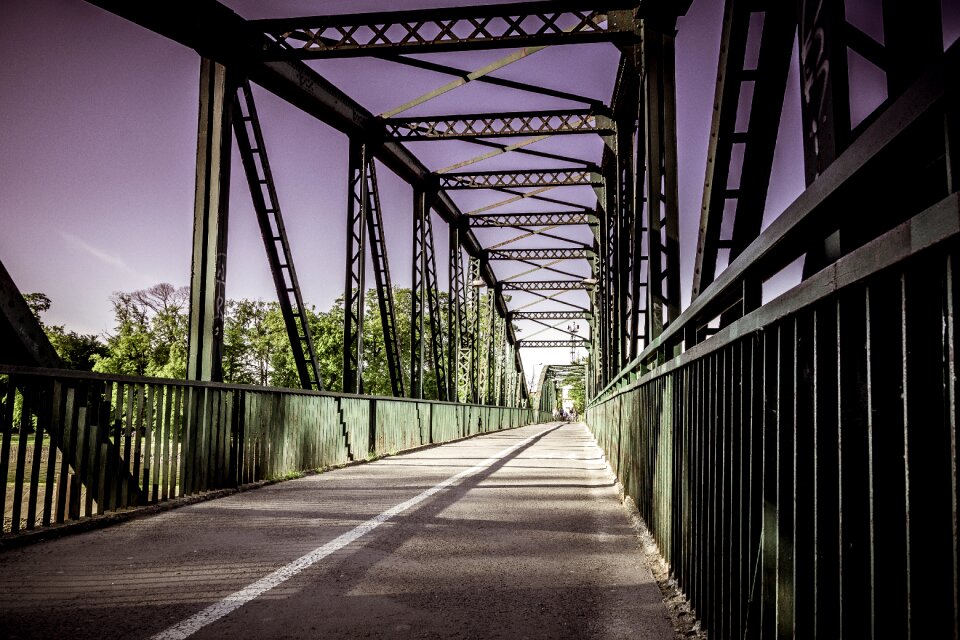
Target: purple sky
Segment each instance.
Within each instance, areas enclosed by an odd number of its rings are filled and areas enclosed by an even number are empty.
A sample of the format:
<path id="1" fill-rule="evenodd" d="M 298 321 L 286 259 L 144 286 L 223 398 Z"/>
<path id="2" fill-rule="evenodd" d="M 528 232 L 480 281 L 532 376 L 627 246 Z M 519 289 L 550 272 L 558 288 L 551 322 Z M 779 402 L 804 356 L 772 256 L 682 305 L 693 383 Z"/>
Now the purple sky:
<path id="1" fill-rule="evenodd" d="M 54 300 L 48 319 L 84 333 L 109 331 L 113 321 L 108 298 L 113 291 L 143 288 L 159 282 L 189 284 L 199 64 L 198 54 L 79 0 L 0 1 L 0 53 L 7 62 L 0 70 L 0 256 L 22 291 L 44 291 Z M 305 299 L 325 311 L 342 292 L 347 164 L 347 138 L 262 90 L 255 90 L 268 150 Z M 683 298 L 688 300 L 697 233 L 720 34 L 722 0 L 695 0 L 689 14 L 679 21 L 677 84 Z M 618 54 L 611 44 L 551 47 L 497 73 L 501 76 L 610 100 Z M 310 62 L 312 66 L 376 114 L 448 82 L 450 78 L 369 58 Z M 228 296 L 272 299 L 275 294 L 237 153 L 231 202 Z M 792 66 L 766 217 L 768 224 L 803 188 L 796 61 Z M 405 115 L 574 107 L 578 104 L 475 83 L 408 111 Z M 378 173 L 394 285 L 409 287 L 411 188 L 381 167 Z M 369 11 L 401 5 L 384 0 L 275 1 L 237 0 L 225 2 L 245 18 Z M 486 149 L 462 141 L 409 144 L 429 168 L 437 169 L 483 153 Z M 568 136 L 541 142 L 529 148 L 599 160 L 600 142 L 593 136 Z M 508 54 L 507 50 L 429 55 L 428 59 L 472 70 Z M 561 166 L 555 161 L 510 154 L 469 167 L 478 170 Z M 876 33 L 879 0 L 864 0 L 848 6 L 849 18 L 868 33 Z M 496 192 L 454 192 L 453 198 L 465 212 L 503 198 Z M 566 363 L 567 349 L 523 353 L 528 377 L 540 362 Z M 952 43 L 960 29 L 957 2 L 944 0 L 945 39 Z M 549 195 L 592 206 L 593 194 L 587 187 L 554 189 Z M 434 217 L 441 283 L 446 283 L 446 225 Z M 851 81 L 867 108 L 875 97 L 868 69 Z M 451 0 L 403 2 L 409 9 L 479 3 Z M 481 230 L 476 235 L 487 245 L 508 236 L 504 232 Z M 588 241 L 586 229 L 557 232 L 575 240 Z M 499 277 L 520 271 L 497 264 Z M 528 300 L 517 294 L 513 307 Z"/>

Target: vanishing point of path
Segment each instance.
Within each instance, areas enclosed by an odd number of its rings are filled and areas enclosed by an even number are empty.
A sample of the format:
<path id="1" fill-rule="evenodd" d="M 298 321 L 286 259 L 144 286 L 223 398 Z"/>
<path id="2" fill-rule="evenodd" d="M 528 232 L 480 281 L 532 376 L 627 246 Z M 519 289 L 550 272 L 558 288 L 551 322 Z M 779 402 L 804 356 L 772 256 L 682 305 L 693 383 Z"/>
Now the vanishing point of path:
<path id="1" fill-rule="evenodd" d="M 103 529 L 0 553 L 0 636 L 7 638 L 433 638 L 673 638 L 672 626 L 598 448 L 584 425 L 551 423 L 510 430 L 265 487 Z"/>

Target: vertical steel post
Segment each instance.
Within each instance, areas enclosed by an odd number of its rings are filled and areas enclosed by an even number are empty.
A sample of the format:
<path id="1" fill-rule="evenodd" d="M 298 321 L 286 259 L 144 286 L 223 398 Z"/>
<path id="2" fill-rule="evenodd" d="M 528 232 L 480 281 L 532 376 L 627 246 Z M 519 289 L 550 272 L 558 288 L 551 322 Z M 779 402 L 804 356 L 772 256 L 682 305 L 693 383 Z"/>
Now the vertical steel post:
<path id="1" fill-rule="evenodd" d="M 799 53 L 805 172 L 806 185 L 810 185 L 836 158 L 849 144 L 851 136 L 847 55 L 842 35 L 845 23 L 843 0 L 799 0 L 798 7 L 799 37 Z M 804 262 L 803 277 L 808 277 L 840 256 L 840 232 L 836 232 L 820 246 L 811 247 Z"/>
<path id="2" fill-rule="evenodd" d="M 395 304 L 386 243 L 383 226 L 382 213 L 376 176 L 376 165 L 372 156 L 368 154 L 364 171 L 364 178 L 367 182 L 366 221 L 371 257 L 374 270 L 376 288 L 387 362 L 391 381 L 391 391 L 394 397 L 404 397 L 404 387 L 402 365 L 396 323 Z"/>
<path id="3" fill-rule="evenodd" d="M 349 161 L 349 184 L 347 210 L 347 235 L 344 304 L 343 362 L 343 391 L 347 393 L 363 393 L 362 369 L 366 247 L 365 230 L 365 211 L 369 198 L 365 169 L 367 161 L 367 145 L 353 138 L 350 142 Z"/>
<path id="4" fill-rule="evenodd" d="M 479 365 L 481 342 L 480 330 L 481 326 L 481 311 L 479 286 L 480 278 L 480 260 L 470 256 L 469 263 L 469 316 L 471 340 L 470 345 L 471 352 L 470 357 L 469 377 L 470 381 L 470 401 L 474 403 L 480 403 Z"/>
<path id="5" fill-rule="evenodd" d="M 447 392 L 448 384 L 446 364 L 444 360 L 441 315 L 439 295 L 439 285 L 436 266 L 436 248 L 429 202 L 428 198 L 428 204 L 425 208 L 421 228 L 423 236 L 421 243 L 424 251 L 423 266 L 425 281 L 424 294 L 429 315 L 430 335 L 430 350 L 436 381 L 437 400 L 447 400 Z"/>
<path id="6" fill-rule="evenodd" d="M 647 230 L 643 222 L 644 196 L 644 173 L 643 152 L 640 144 L 644 139 L 645 123 L 641 97 L 642 77 L 642 50 L 638 45 L 623 48 L 623 75 L 621 81 L 624 93 L 618 105 L 617 122 L 618 149 L 617 158 L 619 170 L 621 210 L 624 218 L 624 234 L 621 240 L 621 250 L 626 257 L 622 286 L 628 290 L 629 304 L 625 306 L 627 316 L 625 332 L 627 342 L 623 356 L 624 363 L 631 361 L 642 351 L 645 339 L 646 283 L 644 276 L 644 264 L 646 260 L 644 237 Z"/>
<path id="7" fill-rule="evenodd" d="M 598 360 L 600 381 L 600 387 L 605 386 L 610 378 L 612 364 L 609 357 L 610 345 L 610 334 L 609 311 L 610 306 L 608 281 L 609 277 L 608 262 L 609 247 L 607 242 L 608 230 L 610 219 L 603 207 L 599 205 L 597 209 L 598 219 L 598 224 L 595 229 L 595 252 L 596 256 L 595 277 L 597 281 L 593 287 L 594 295 L 594 307 L 593 312 L 599 326 L 596 344 L 599 348 Z M 604 201 L 603 194 L 598 191 L 598 199 L 600 203 Z"/>
<path id="8" fill-rule="evenodd" d="M 448 296 L 447 319 L 447 357 L 448 385 L 447 396 L 450 401 L 458 401 L 460 397 L 459 391 L 460 371 L 461 328 L 463 311 L 462 306 L 462 258 L 459 237 L 459 229 L 451 223 L 448 228 Z"/>
<path id="9" fill-rule="evenodd" d="M 668 36 L 648 24 L 643 25 L 642 59 L 645 72 L 644 92 L 646 111 L 646 179 L 647 277 L 647 321 L 646 338 L 649 342 L 659 336 L 665 326 L 679 315 L 679 240 L 678 203 L 674 66 L 674 38 L 671 31 Z"/>
<path id="10" fill-rule="evenodd" d="M 200 95 L 194 219 L 194 238 L 192 260 L 187 380 L 222 381 L 222 359 L 227 247 L 227 233 L 231 148 L 232 79 L 225 66 L 203 57 L 200 70 Z"/>
<path id="11" fill-rule="evenodd" d="M 457 367 L 458 389 L 458 400 L 465 403 L 471 401 L 473 390 L 471 379 L 473 343 L 471 312 L 470 295 L 472 288 L 468 288 L 467 278 L 472 271 L 469 260 L 466 274 L 462 268 L 463 255 L 458 245 L 458 254 L 456 258 L 459 265 L 457 277 L 457 305 L 459 309 L 459 322 L 457 327 L 459 338 L 459 350 Z"/>
<path id="12" fill-rule="evenodd" d="M 410 397 L 419 399 L 423 397 L 422 381 L 423 367 L 423 336 L 424 320 L 423 316 L 425 285 L 425 280 L 424 217 L 428 214 L 427 193 L 421 189 L 414 189 L 412 240 L 411 314 L 410 372 Z"/>
<path id="13" fill-rule="evenodd" d="M 622 221 L 618 189 L 618 143 L 617 136 L 607 136 L 605 140 L 607 160 L 603 167 L 603 185 L 598 191 L 598 199 L 602 204 L 603 213 L 606 220 L 605 233 L 601 241 L 606 246 L 605 257 L 606 276 L 604 289 L 608 330 L 607 349 L 608 368 L 611 379 L 621 367 L 622 336 L 622 327 L 623 323 L 621 289 L 622 260 L 620 240 Z"/>

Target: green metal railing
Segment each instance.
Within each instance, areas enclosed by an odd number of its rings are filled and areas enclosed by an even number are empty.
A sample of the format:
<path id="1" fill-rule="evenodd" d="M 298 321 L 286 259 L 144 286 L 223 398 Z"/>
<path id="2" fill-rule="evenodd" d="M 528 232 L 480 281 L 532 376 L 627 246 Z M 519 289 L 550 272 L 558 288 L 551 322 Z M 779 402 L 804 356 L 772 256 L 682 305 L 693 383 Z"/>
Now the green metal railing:
<path id="1" fill-rule="evenodd" d="M 861 637 L 875 627 L 878 637 L 954 637 L 957 617 L 957 480 L 956 467 L 958 262 L 960 258 L 960 196 L 954 194 L 812 277 L 790 292 L 733 322 L 718 333 L 607 393 L 587 408 L 587 421 L 625 490 L 637 504 L 674 576 L 712 638 Z"/>
<path id="2" fill-rule="evenodd" d="M 103 375 L 62 370 L 0 366 L 0 475 L 5 481 L 5 492 L 0 495 L 3 533 L 13 533 L 220 489 L 233 487 L 478 434 L 550 419 L 534 409 L 473 405 L 138 377 Z"/>

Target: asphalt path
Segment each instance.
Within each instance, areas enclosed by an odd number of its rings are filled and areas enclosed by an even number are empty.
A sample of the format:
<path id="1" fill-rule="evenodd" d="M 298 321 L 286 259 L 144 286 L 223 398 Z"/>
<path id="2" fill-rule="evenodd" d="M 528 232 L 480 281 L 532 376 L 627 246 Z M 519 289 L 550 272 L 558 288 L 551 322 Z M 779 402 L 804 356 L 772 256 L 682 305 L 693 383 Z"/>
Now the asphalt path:
<path id="1" fill-rule="evenodd" d="M 673 638 L 673 631 L 659 592 L 621 505 L 602 454 L 584 425 L 551 423 L 509 430 L 282 483 L 97 530 L 0 553 L 0 637 L 7 638 L 361 638 Z"/>

